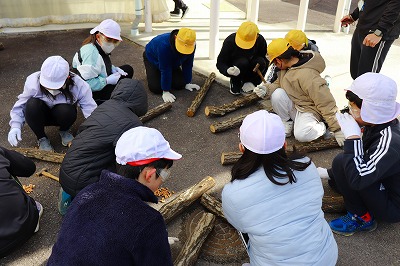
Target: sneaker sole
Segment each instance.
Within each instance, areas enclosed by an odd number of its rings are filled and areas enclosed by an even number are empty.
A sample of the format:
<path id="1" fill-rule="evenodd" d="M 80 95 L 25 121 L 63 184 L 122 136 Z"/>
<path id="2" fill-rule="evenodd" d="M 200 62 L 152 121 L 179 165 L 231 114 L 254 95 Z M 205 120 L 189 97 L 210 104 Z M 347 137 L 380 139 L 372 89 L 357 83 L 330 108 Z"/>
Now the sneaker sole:
<path id="1" fill-rule="evenodd" d="M 372 226 L 367 229 L 355 230 L 357 231 L 351 232 L 345 232 L 337 231 L 333 229 L 332 228 L 332 232 L 334 232 L 336 234 L 344 236 L 351 236 L 356 233 L 359 232 L 371 232 L 375 230 L 376 230 L 377 226 L 377 222 L 375 222 Z"/>

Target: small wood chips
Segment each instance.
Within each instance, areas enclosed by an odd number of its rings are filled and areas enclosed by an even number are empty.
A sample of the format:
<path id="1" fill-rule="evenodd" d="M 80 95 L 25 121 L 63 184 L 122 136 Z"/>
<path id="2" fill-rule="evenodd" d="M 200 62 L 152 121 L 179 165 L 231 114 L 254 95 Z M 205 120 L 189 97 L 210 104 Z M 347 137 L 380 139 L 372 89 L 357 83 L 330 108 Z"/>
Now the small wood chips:
<path id="1" fill-rule="evenodd" d="M 170 189 L 161 187 L 154 192 L 154 193 L 157 197 L 161 197 L 160 202 L 163 203 L 166 201 L 164 200 L 172 196 L 175 192 L 174 191 L 170 191 L 168 190 Z"/>
<path id="2" fill-rule="evenodd" d="M 35 185 L 31 184 L 27 185 L 23 185 L 23 188 L 27 194 L 28 194 L 32 193 L 34 188 L 35 188 Z"/>

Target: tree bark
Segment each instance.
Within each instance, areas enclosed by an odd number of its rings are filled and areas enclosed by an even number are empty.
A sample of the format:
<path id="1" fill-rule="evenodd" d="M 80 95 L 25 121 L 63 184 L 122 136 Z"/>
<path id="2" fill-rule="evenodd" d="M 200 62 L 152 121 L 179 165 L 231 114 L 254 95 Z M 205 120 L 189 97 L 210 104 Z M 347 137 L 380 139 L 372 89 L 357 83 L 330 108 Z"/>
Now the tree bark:
<path id="1" fill-rule="evenodd" d="M 318 151 L 334 148 L 338 148 L 339 146 L 335 138 L 332 138 L 327 140 L 321 139 L 316 140 L 311 142 L 301 142 L 295 141 L 292 145 L 288 144 L 285 152 L 289 155 L 296 151 L 296 152 L 305 154 Z M 223 152 L 221 156 L 221 164 L 224 165 L 234 164 L 241 157 L 242 153 L 240 152 Z"/>
<path id="2" fill-rule="evenodd" d="M 190 233 L 189 237 L 184 244 L 182 249 L 179 254 L 175 260 L 174 265 L 177 266 L 190 266 L 195 264 L 200 253 L 201 248 L 204 242 L 214 226 L 216 217 L 213 214 L 204 212 L 197 223 L 194 229 Z"/>
<path id="3" fill-rule="evenodd" d="M 166 223 L 170 221 L 177 215 L 185 209 L 190 205 L 196 200 L 201 197 L 201 195 L 210 189 L 215 185 L 215 181 L 212 177 L 208 176 L 198 183 L 179 194 L 172 200 L 161 207 L 159 211 L 162 215 Z"/>
<path id="4" fill-rule="evenodd" d="M 164 113 L 172 108 L 172 103 L 164 103 L 151 109 L 144 115 L 138 118 L 140 119 L 142 123 L 144 123 Z"/>
<path id="5" fill-rule="evenodd" d="M 225 131 L 229 129 L 235 128 L 239 127 L 242 123 L 247 114 L 246 115 L 242 115 L 237 117 L 226 120 L 227 121 L 217 122 L 215 123 L 210 125 L 210 129 L 212 133 L 217 133 Z"/>
<path id="6" fill-rule="evenodd" d="M 57 163 L 62 163 L 62 162 L 64 158 L 65 154 L 47 151 L 40 150 L 36 148 L 13 148 L 13 150 L 18 152 L 26 156 L 26 157 L 33 158 L 45 161 Z"/>
<path id="7" fill-rule="evenodd" d="M 222 205 L 220 200 L 219 200 L 207 193 L 204 193 L 201 198 L 200 203 L 212 213 L 220 217 L 225 219 L 222 209 Z"/>
<path id="8" fill-rule="evenodd" d="M 187 116 L 192 117 L 194 116 L 198 108 L 202 102 L 210 87 L 213 81 L 215 80 L 216 76 L 214 72 L 212 72 L 207 79 L 202 87 L 198 92 L 195 98 L 192 102 L 190 106 L 187 111 Z"/>
<path id="9" fill-rule="evenodd" d="M 254 93 L 251 93 L 251 94 L 241 97 L 234 101 L 230 103 L 222 105 L 223 106 L 206 106 L 205 111 L 205 115 L 208 116 L 223 116 L 228 113 L 232 112 L 242 107 L 250 105 L 256 102 L 261 99 Z"/>

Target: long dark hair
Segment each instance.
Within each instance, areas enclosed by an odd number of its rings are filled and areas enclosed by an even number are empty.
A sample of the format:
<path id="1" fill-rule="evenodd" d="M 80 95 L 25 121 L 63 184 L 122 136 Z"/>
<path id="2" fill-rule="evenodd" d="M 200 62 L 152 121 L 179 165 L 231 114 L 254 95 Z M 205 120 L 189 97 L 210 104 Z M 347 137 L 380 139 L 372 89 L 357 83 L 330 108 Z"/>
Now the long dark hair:
<path id="1" fill-rule="evenodd" d="M 70 104 L 72 104 L 74 100 L 73 96 L 70 90 L 71 87 L 75 85 L 75 83 L 72 78 L 76 75 L 70 71 L 69 75 L 66 80 L 66 88 L 64 89 L 60 89 L 61 93 L 65 96 L 66 100 L 70 102 Z M 55 99 L 55 96 L 48 92 L 46 88 L 40 84 L 40 88 L 41 92 L 47 96 L 49 98 L 53 100 Z"/>
<path id="2" fill-rule="evenodd" d="M 354 102 L 359 109 L 361 109 L 362 105 L 362 101 L 364 100 L 361 99 L 355 94 L 351 91 L 347 90 L 345 96 L 350 102 Z"/>
<path id="3" fill-rule="evenodd" d="M 306 156 L 295 153 L 288 157 L 283 146 L 281 149 L 269 154 L 258 154 L 246 149 L 240 159 L 236 162 L 231 171 L 232 179 L 231 181 L 245 179 L 257 170 L 262 165 L 266 175 L 271 182 L 277 185 L 284 185 L 288 183 L 295 183 L 297 180 L 292 170 L 303 171 L 311 164 L 311 159 L 307 162 L 300 162 L 295 160 L 303 158 Z M 279 178 L 288 178 L 288 182 L 278 182 Z"/>
<path id="4" fill-rule="evenodd" d="M 172 167 L 173 163 L 173 160 L 163 159 L 161 159 L 145 165 L 138 166 L 124 165 L 116 164 L 116 173 L 127 178 L 135 179 L 137 180 L 139 176 L 141 171 L 146 167 L 151 167 L 158 168 L 162 169 L 167 167 L 168 168 Z"/>

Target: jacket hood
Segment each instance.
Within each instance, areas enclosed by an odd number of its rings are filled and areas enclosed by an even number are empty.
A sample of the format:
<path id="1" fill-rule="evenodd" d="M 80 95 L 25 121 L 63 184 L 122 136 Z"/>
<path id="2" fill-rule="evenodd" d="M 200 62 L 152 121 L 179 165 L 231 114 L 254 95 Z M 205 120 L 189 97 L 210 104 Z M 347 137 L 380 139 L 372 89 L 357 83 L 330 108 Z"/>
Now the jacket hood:
<path id="1" fill-rule="evenodd" d="M 116 100 L 122 102 L 127 105 L 128 108 L 139 117 L 147 113 L 148 109 L 148 102 L 147 93 L 143 85 L 140 81 L 133 79 L 126 78 L 119 81 L 111 95 L 111 99 Z"/>
<path id="2" fill-rule="evenodd" d="M 323 72 L 326 66 L 324 59 L 322 57 L 319 52 L 309 51 L 300 51 L 301 54 L 312 54 L 312 57 L 308 61 L 301 65 L 300 66 L 292 67 L 292 69 L 301 68 L 308 68 L 313 69 L 321 73 Z"/>

